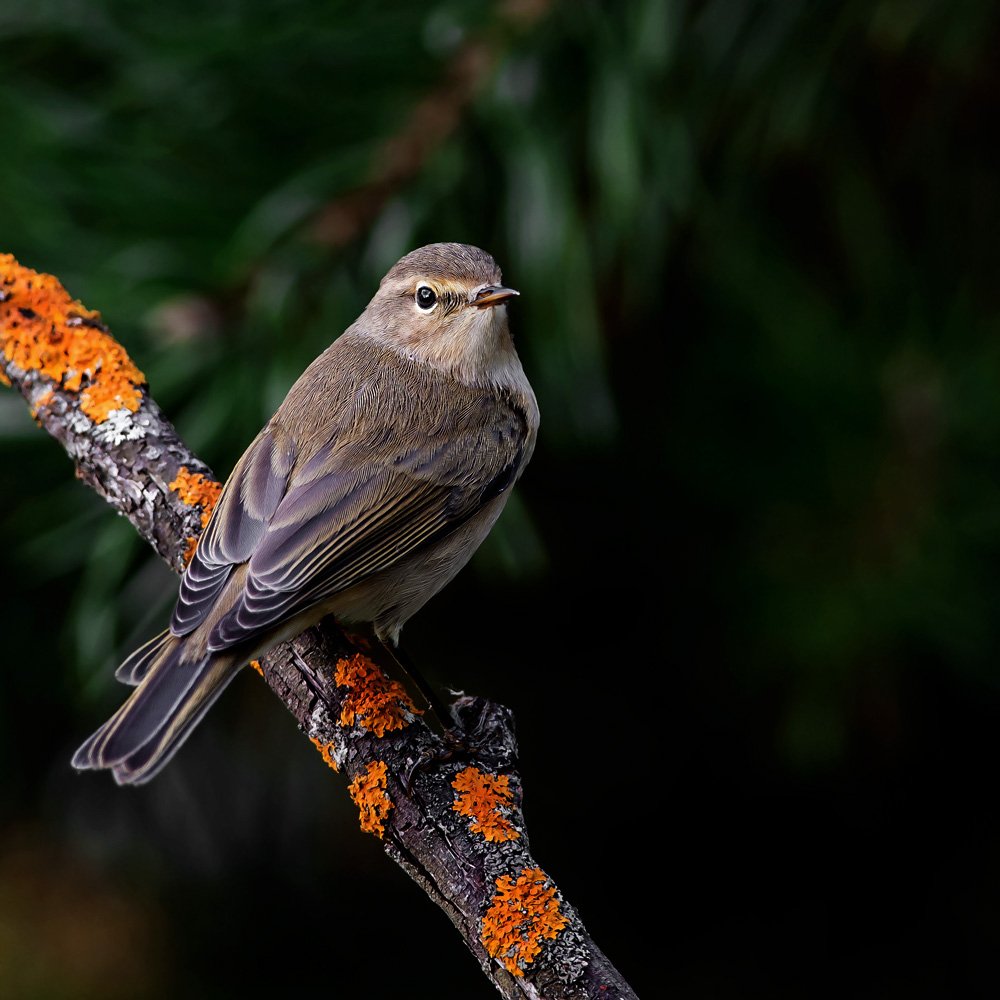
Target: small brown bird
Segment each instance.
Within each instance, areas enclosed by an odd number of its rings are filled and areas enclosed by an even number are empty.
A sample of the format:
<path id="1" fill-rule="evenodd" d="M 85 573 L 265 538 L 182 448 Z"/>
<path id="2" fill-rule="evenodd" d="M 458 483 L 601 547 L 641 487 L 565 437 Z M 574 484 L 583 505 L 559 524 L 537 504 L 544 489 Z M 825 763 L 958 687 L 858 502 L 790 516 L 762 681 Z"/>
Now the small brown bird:
<path id="1" fill-rule="evenodd" d="M 473 246 L 441 242 L 412 251 L 390 269 L 362 315 L 311 364 L 235 466 L 182 580 L 169 628 L 127 658 L 115 675 L 137 689 L 110 719 L 79 748 L 71 763 L 78 769 L 109 768 L 119 784 L 146 782 L 160 771 L 242 666 L 331 613 L 341 622 L 369 624 L 380 641 L 395 649 L 403 624 L 460 571 L 489 532 L 534 450 L 539 410 L 509 333 L 505 302 L 519 293 L 502 285 L 500 271 L 491 255 Z"/>

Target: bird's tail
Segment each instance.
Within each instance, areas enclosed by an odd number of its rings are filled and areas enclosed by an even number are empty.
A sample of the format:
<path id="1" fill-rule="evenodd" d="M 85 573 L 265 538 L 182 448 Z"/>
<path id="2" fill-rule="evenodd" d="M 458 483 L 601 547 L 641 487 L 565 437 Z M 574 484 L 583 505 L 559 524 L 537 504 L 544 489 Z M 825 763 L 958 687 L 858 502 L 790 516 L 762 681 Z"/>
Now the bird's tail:
<path id="1" fill-rule="evenodd" d="M 224 653 L 186 661 L 181 657 L 185 643 L 167 632 L 143 648 L 143 667 L 138 686 L 117 712 L 76 751 L 71 764 L 78 769 L 111 769 L 117 784 L 141 784 L 153 778 L 168 762 L 240 668 L 243 661 Z"/>

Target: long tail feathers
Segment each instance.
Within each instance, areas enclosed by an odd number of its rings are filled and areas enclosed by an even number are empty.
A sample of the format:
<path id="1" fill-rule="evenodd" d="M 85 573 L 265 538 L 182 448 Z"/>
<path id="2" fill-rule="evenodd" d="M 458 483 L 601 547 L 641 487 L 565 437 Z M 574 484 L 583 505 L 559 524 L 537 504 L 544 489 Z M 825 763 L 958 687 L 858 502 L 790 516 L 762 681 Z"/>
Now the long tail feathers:
<path id="1" fill-rule="evenodd" d="M 171 638 L 170 630 L 165 630 L 158 635 L 133 651 L 117 669 L 115 675 L 116 679 L 132 686 L 138 685 L 144 678 L 155 661 L 161 654 Z"/>
<path id="2" fill-rule="evenodd" d="M 181 659 L 183 641 L 164 633 L 131 656 L 122 667 L 138 664 L 136 689 L 115 714 L 78 749 L 72 760 L 73 767 L 80 769 L 111 769 L 118 784 L 141 784 L 151 779 L 171 759 L 198 722 L 235 675 L 242 663 L 225 654 L 186 662 Z"/>

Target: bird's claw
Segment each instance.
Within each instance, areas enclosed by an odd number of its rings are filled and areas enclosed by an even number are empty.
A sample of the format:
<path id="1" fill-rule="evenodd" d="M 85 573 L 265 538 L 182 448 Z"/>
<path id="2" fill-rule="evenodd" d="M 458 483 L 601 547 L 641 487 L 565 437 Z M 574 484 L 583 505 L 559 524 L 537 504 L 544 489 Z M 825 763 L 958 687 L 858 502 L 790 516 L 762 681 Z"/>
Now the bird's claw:
<path id="1" fill-rule="evenodd" d="M 513 718 L 507 709 L 483 699 L 461 696 L 452 706 L 450 714 L 454 722 L 449 726 L 442 726 L 440 737 L 424 749 L 401 777 L 407 795 L 412 794 L 414 782 L 418 775 L 436 766 L 458 762 L 476 764 L 496 771 L 508 769 L 516 764 L 517 750 L 513 729 Z"/>

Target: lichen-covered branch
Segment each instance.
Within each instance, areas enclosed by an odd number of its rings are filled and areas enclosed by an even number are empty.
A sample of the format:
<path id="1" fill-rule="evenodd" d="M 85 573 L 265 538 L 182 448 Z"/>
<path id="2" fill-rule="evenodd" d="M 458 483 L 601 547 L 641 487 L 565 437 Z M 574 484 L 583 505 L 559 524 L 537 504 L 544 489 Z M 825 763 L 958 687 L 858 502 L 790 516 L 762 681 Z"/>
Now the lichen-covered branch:
<path id="1" fill-rule="evenodd" d="M 512 721 L 506 708 L 484 700 L 462 697 L 451 708 L 479 748 L 475 764 L 449 757 L 449 745 L 427 726 L 402 684 L 385 671 L 380 649 L 327 621 L 276 648 L 255 665 L 330 766 L 344 775 L 363 830 L 381 839 L 386 851 L 448 915 L 494 986 L 506 997 L 561 998 L 630 998 L 634 993 L 593 942 L 573 908 L 531 854 L 521 807 L 521 786 Z M 144 377 L 95 312 L 70 298 L 56 278 L 28 270 L 9 255 L 0 255 L 0 379 L 23 394 L 37 422 L 62 444 L 76 466 L 76 474 L 126 517 L 175 571 L 182 571 L 210 514 L 220 486 L 206 465 L 190 452 L 149 395 Z"/>

